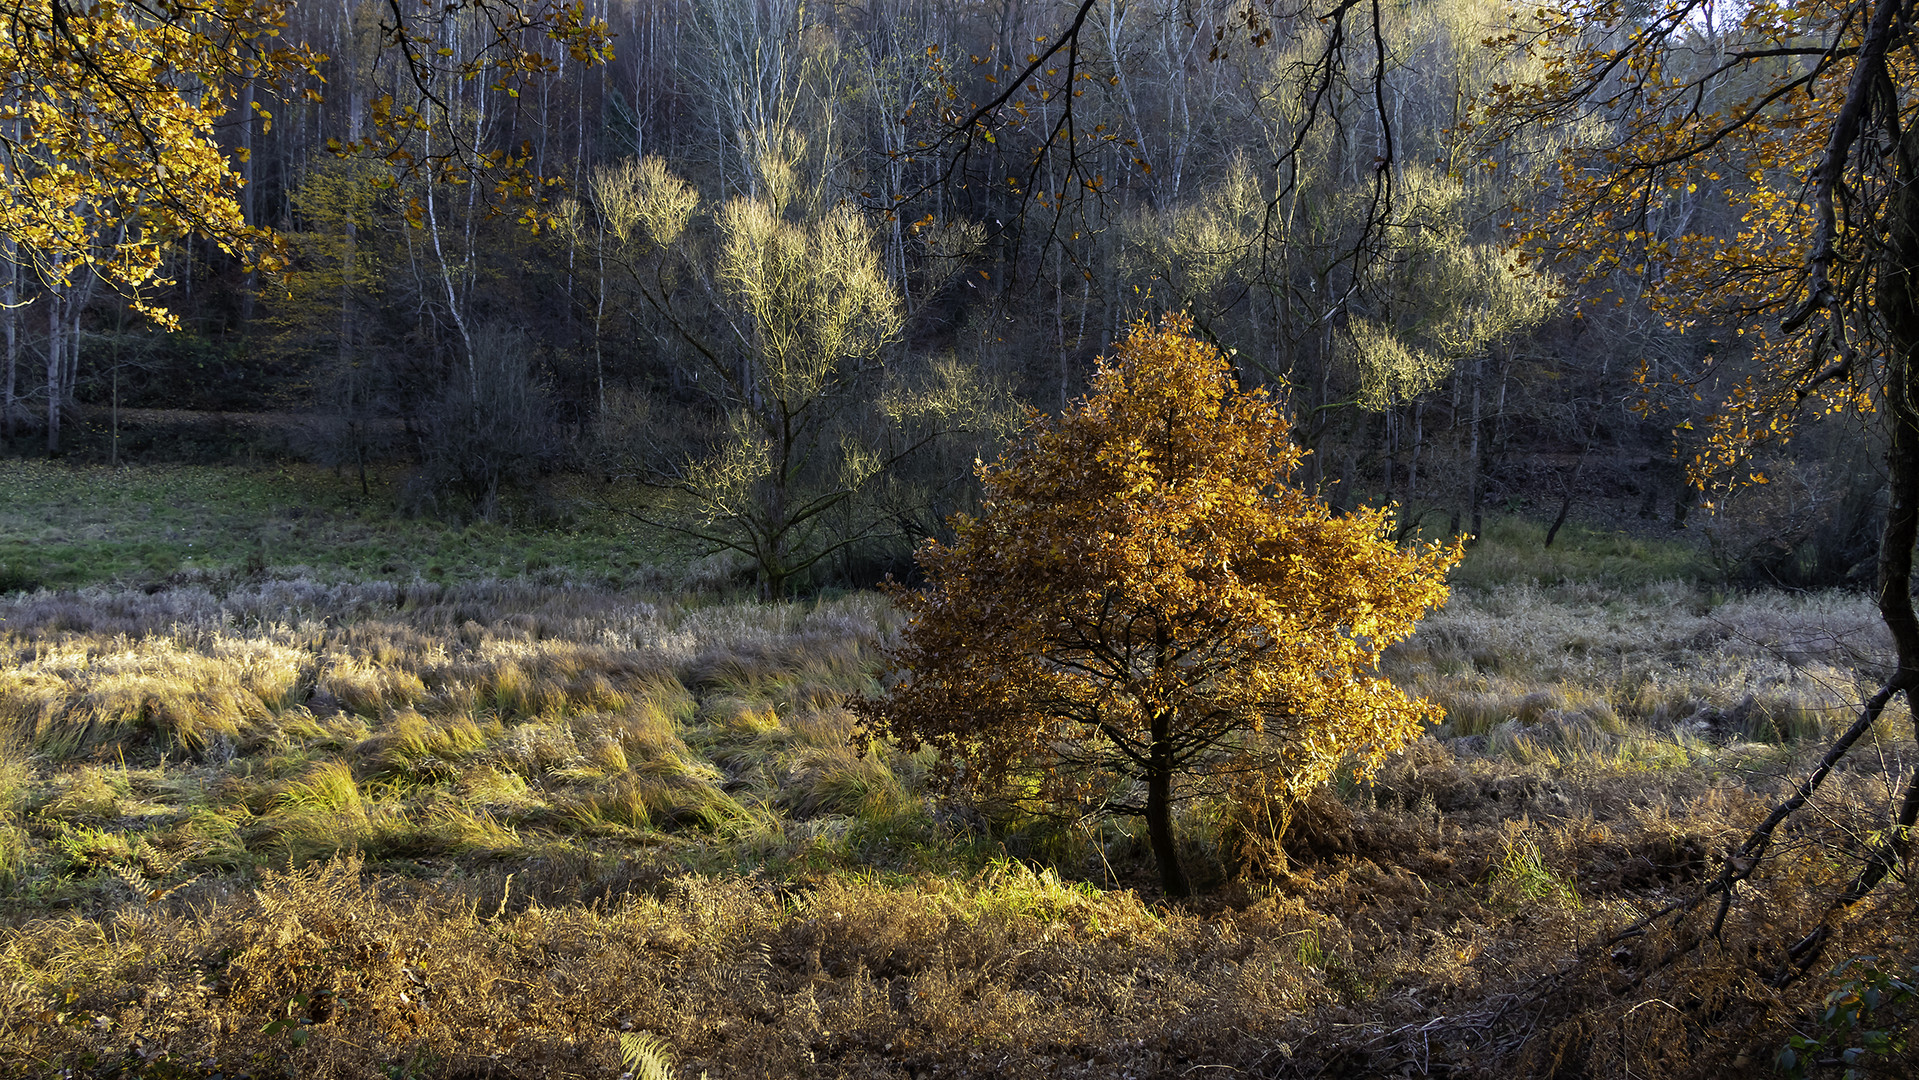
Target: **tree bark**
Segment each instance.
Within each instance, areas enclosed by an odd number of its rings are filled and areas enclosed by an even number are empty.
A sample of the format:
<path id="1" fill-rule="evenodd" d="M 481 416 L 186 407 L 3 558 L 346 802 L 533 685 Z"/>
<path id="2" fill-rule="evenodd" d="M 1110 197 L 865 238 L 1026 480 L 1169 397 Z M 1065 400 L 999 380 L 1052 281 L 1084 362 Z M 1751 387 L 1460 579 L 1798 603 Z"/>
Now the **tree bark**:
<path id="1" fill-rule="evenodd" d="M 426 216 L 435 257 L 447 299 L 449 312 L 460 339 L 464 361 L 468 371 L 469 388 L 476 392 L 479 385 L 472 340 L 463 316 L 451 269 L 445 258 L 441 241 L 441 232 L 436 213 L 434 195 L 435 179 L 429 175 L 424 182 Z"/>
<path id="2" fill-rule="evenodd" d="M 1828 753 L 1821 770 L 1803 784 L 1794 799 L 1778 807 L 1742 849 L 1763 852 L 1771 837 L 1770 829 L 1807 799 L 1827 770 L 1878 717 L 1890 698 L 1904 693 L 1910 708 L 1919 685 L 1919 617 L 1911 597 L 1914 548 L 1919 539 L 1919 403 L 1913 399 L 1915 375 L 1919 375 L 1919 131 L 1908 132 L 1897 152 L 1897 184 L 1886 210 L 1887 238 L 1880 268 L 1876 304 L 1885 329 L 1887 372 L 1882 408 L 1888 431 L 1887 468 L 1888 508 L 1879 551 L 1877 605 L 1895 646 L 1895 670 L 1844 737 Z M 1792 945 L 1776 981 L 1782 983 L 1815 964 L 1842 914 L 1867 896 L 1911 854 L 1914 825 L 1919 822 L 1919 768 L 1906 776 L 1903 795 L 1883 836 L 1875 843 L 1858 875 L 1830 905 L 1819 926 Z M 1914 712 L 1915 731 L 1919 733 L 1919 709 Z M 1721 916 L 1731 897 L 1721 901 Z"/>
<path id="3" fill-rule="evenodd" d="M 1543 546 L 1547 548 L 1551 547 L 1559 531 L 1566 522 L 1577 484 L 1583 471 L 1583 467 L 1590 453 L 1591 446 L 1598 429 L 1598 420 L 1596 416 L 1575 466 L 1563 489 L 1562 503 L 1555 518 L 1547 532 Z"/>
<path id="4" fill-rule="evenodd" d="M 1146 816 L 1150 840 L 1164 891 L 1169 897 L 1182 898 L 1191 895 L 1191 889 L 1180 862 L 1171 817 L 1171 791 L 1174 766 L 1171 738 L 1172 719 L 1169 713 L 1162 711 L 1154 717 L 1152 724 L 1153 741 L 1148 754 Z"/>
<path id="5" fill-rule="evenodd" d="M 116 336 L 111 367 L 110 430 L 110 467 L 117 468 L 119 464 L 118 457 L 120 404 L 120 380 L 121 362 L 120 353 L 122 336 Z"/>
<path id="6" fill-rule="evenodd" d="M 95 290 L 101 279 L 96 272 L 89 269 L 80 271 L 86 283 L 77 296 L 69 299 L 67 312 L 69 321 L 67 345 L 68 352 L 66 369 L 62 381 L 68 411 L 77 413 L 77 391 L 82 341 L 81 323 L 83 314 L 91 304 Z"/>
<path id="7" fill-rule="evenodd" d="M 1888 206 L 1889 232 L 1879 286 L 1878 306 L 1887 332 L 1888 373 L 1885 400 L 1889 431 L 1888 464 L 1889 505 L 1880 554 L 1878 600 L 1881 614 L 1894 640 L 1898 665 L 1893 680 L 1903 691 L 1919 684 L 1919 617 L 1915 616 L 1911 593 L 1913 550 L 1919 535 L 1919 404 L 1913 400 L 1915 367 L 1919 365 L 1919 132 L 1908 133 L 1900 152 L 1899 189 Z"/>
<path id="8" fill-rule="evenodd" d="M 1382 428 L 1381 446 L 1383 451 L 1383 505 L 1390 506 L 1394 503 L 1396 464 L 1396 456 L 1398 448 L 1397 416 L 1396 409 L 1389 407 L 1381 414 Z"/>
<path id="9" fill-rule="evenodd" d="M 1406 472 L 1406 493 L 1405 502 L 1409 513 L 1413 510 L 1412 504 L 1416 498 L 1419 463 L 1423 446 L 1423 399 L 1416 399 L 1413 404 L 1413 439 L 1409 462 Z"/>
<path id="10" fill-rule="evenodd" d="M 1469 541 L 1476 544 L 1482 533 L 1482 484 L 1483 462 L 1481 427 L 1482 379 L 1484 358 L 1476 358 L 1471 368 L 1472 396 L 1469 447 L 1467 457 L 1468 479 L 1466 499 L 1470 521 Z"/>
<path id="11" fill-rule="evenodd" d="M 1370 428 L 1370 418 L 1361 411 L 1353 424 L 1356 429 L 1354 436 L 1348 440 L 1343 460 L 1340 481 L 1334 496 L 1329 502 L 1336 513 L 1343 514 L 1357 506 L 1356 488 L 1357 462 L 1366 436 Z"/>
<path id="12" fill-rule="evenodd" d="M 15 433 L 15 412 L 17 401 L 19 316 L 18 299 L 19 266 L 16 260 L 17 251 L 14 241 L 4 241 L 5 275 L 4 285 L 0 285 L 0 319 L 4 319 L 5 352 L 4 367 L 4 394 L 0 398 L 0 426 L 6 439 L 11 440 Z"/>
<path id="13" fill-rule="evenodd" d="M 1895 642 L 1896 669 L 1888 685 L 1905 695 L 1910 709 L 1919 680 L 1919 614 L 1915 613 L 1912 595 L 1913 548 L 1919 540 L 1919 404 L 1912 399 L 1914 376 L 1919 373 L 1919 131 L 1908 132 L 1900 153 L 1899 189 L 1889 208 L 1889 239 L 1877 303 L 1887 328 L 1889 368 L 1886 402 L 1890 433 L 1888 453 L 1889 508 L 1880 552 L 1878 608 Z M 1919 821 L 1919 771 L 1917 767 L 1907 778 L 1904 794 L 1890 829 L 1875 848 L 1859 875 L 1833 906 L 1836 912 L 1863 900 L 1898 864 L 1909 858 L 1914 825 Z M 1912 710 L 1915 732 L 1919 734 L 1919 710 Z"/>
<path id="14" fill-rule="evenodd" d="M 1891 260 L 1904 264 L 1891 267 L 1882 281 L 1879 302 L 1888 330 L 1888 371 L 1884 407 L 1890 438 L 1887 454 L 1888 508 L 1879 554 L 1877 606 L 1895 644 L 1895 670 L 1855 728 L 1868 726 L 1891 697 L 1904 693 L 1910 708 L 1919 685 L 1919 615 L 1915 614 L 1911 591 L 1914 544 L 1919 541 L 1919 406 L 1911 398 L 1913 378 L 1919 371 L 1919 258 L 1919 192 L 1907 191 L 1895 216 Z M 1904 792 L 1888 831 L 1873 847 L 1858 875 L 1830 906 L 1820 925 L 1788 948 L 1789 964 L 1775 981 L 1782 981 L 1810 968 L 1819 958 L 1841 914 L 1871 893 L 1910 854 L 1914 825 L 1919 819 L 1919 768 L 1907 775 Z M 1918 712 L 1912 722 L 1919 733 Z M 1830 761 L 1844 751 L 1827 755 Z"/>
<path id="15" fill-rule="evenodd" d="M 256 81 L 248 78 L 243 89 L 242 98 L 237 107 L 240 123 L 239 142 L 241 150 L 242 184 L 240 202 L 243 223 L 248 226 L 257 225 L 259 215 L 255 198 L 255 183 L 256 171 L 253 142 Z M 258 287 L 258 271 L 250 268 L 246 273 L 240 297 L 241 306 L 240 321 L 246 332 L 251 332 Z"/>

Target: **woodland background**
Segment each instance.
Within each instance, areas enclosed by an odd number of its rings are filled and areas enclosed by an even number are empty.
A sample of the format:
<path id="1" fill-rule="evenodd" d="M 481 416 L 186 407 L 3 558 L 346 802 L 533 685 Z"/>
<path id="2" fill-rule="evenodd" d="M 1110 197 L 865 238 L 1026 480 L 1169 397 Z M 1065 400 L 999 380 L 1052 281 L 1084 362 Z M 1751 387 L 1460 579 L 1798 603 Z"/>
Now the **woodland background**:
<path id="1" fill-rule="evenodd" d="M 1378 44 L 1332 80 L 1320 60 L 1327 28 L 1308 18 L 1248 24 L 1239 4 L 1159 1 L 1093 4 L 1067 70 L 1063 52 L 995 111 L 992 140 L 952 128 L 951 109 L 992 97 L 1069 22 L 1076 4 L 652 0 L 588 5 L 616 34 L 611 61 L 568 64 L 563 45 L 530 35 L 521 47 L 552 54 L 553 72 L 525 90 L 482 78 L 441 84 L 411 154 L 339 153 L 368 139 L 364 118 L 426 105 L 423 88 L 384 37 L 379 4 L 295 5 L 284 34 L 324 52 L 319 101 L 295 86 L 249 89 L 222 129 L 244 175 L 245 218 L 284 238 L 285 273 L 250 272 L 204 239 L 178 245 L 154 300 L 181 316 L 179 332 L 161 332 L 84 273 L 65 286 L 12 266 L 4 429 L 12 451 L 181 460 L 284 455 L 348 469 L 403 463 L 409 509 L 456 517 L 553 516 L 552 477 L 598 477 L 608 499 L 738 542 L 756 512 L 738 508 L 740 425 L 772 387 L 752 296 L 727 270 L 733 201 L 761 206 L 806 248 L 837 248 L 883 297 L 801 397 L 820 402 L 798 433 L 786 498 L 831 497 L 831 517 L 780 557 L 805 579 L 862 583 L 911 566 L 904 553 L 972 498 L 970 472 L 1026 405 L 1054 411 L 1079 394 L 1091 361 L 1131 319 L 1190 309 L 1201 334 L 1234 352 L 1243 382 L 1282 389 L 1309 457 L 1300 480 L 1337 503 L 1396 501 L 1431 531 L 1474 530 L 1486 508 L 1677 527 L 1707 494 L 1686 479 L 1687 431 L 1741 375 L 1738 337 L 1707 324 L 1680 329 L 1644 302 L 1660 270 L 1536 274 L 1502 250 L 1516 212 L 1552 189 L 1552 153 L 1577 132 L 1541 127 L 1483 146 L 1474 113 L 1493 86 L 1538 73 L 1539 58 L 1491 41 L 1501 7 L 1471 0 L 1386 5 Z M 1794 585 L 1864 583 L 1872 540 L 1873 452 L 1856 430 L 1802 437 L 1792 462 L 1763 462 L 1778 483 L 1719 520 L 1714 549 L 1730 574 Z M 1660 230 L 1709 232 L 1730 223 L 1735 190 L 1683 192 L 1654 214 Z M 651 157 L 696 195 L 667 245 L 644 228 Z M 517 152 L 538 182 L 496 185 L 480 172 L 422 166 L 440 152 Z M 450 18 L 432 31 L 454 56 L 484 45 L 484 27 Z M 1649 396 L 1629 378 L 1643 364 L 1678 389 Z M 1717 31 L 1708 18 L 1697 27 L 1702 66 Z M 49 439 L 48 398 L 69 418 Z"/>

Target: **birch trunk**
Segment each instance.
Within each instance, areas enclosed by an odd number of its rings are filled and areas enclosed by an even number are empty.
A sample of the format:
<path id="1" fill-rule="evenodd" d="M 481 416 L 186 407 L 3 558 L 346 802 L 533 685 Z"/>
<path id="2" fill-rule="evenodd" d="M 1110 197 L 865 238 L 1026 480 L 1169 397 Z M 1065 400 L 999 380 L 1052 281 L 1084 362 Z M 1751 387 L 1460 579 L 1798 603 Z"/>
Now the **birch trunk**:
<path id="1" fill-rule="evenodd" d="M 47 294 L 49 313 L 49 338 L 46 353 L 47 407 L 47 452 L 51 458 L 61 453 L 61 413 L 65 395 L 60 382 L 64 369 L 66 311 L 66 297 L 58 281 L 49 284 Z"/>
<path id="2" fill-rule="evenodd" d="M 17 249 L 12 239 L 4 242 L 5 274 L 4 284 L 0 286 L 0 319 L 4 319 L 4 390 L 0 402 L 0 427 L 4 428 L 4 437 L 10 441 L 15 435 L 15 413 L 17 402 L 19 339 L 19 312 L 18 299 L 19 267 L 16 261 Z"/>

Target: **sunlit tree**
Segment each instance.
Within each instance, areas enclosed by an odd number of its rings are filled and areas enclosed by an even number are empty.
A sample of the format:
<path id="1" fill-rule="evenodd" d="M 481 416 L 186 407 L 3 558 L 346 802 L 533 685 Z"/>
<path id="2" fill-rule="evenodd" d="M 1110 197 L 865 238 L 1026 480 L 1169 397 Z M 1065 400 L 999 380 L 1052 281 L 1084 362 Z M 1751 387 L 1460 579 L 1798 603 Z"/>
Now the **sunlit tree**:
<path id="1" fill-rule="evenodd" d="M 1388 510 L 1362 510 L 1343 517 L 1287 481 L 1300 457 L 1283 414 L 1262 390 L 1240 391 L 1225 354 L 1191 337 L 1183 316 L 1154 327 L 1138 323 L 1098 367 L 1089 396 L 1057 421 L 1037 414 L 1003 460 L 980 469 L 986 497 L 980 516 L 959 519 L 951 546 L 929 541 L 918 553 L 929 587 L 895 592 L 912 619 L 893 661 L 904 674 L 889 696 L 858 706 L 870 729 L 912 749 L 933 746 L 955 776 L 977 784 L 1030 783 L 1047 798 L 1145 818 L 1164 888 L 1174 896 L 1190 891 L 1174 842 L 1173 805 L 1225 782 L 1254 779 L 1283 811 L 1350 759 L 1364 772 L 1440 717 L 1437 706 L 1408 695 L 1373 673 L 1382 649 L 1412 633 L 1416 619 L 1446 599 L 1445 575 L 1461 553 L 1456 546 L 1397 547 Z"/>
<path id="2" fill-rule="evenodd" d="M 704 389 L 720 420 L 707 450 L 681 462 L 655 460 L 649 478 L 680 496 L 648 513 L 651 519 L 751 560 L 764 593 L 775 597 L 822 560 L 892 526 L 883 507 L 851 512 L 919 453 L 955 431 L 992 428 L 997 412 L 990 389 L 964 364 L 888 362 L 905 320 L 899 291 L 882 271 L 872 226 L 847 208 L 814 209 L 789 161 L 762 161 L 754 168 L 762 196 L 731 198 L 709 215 L 700 215 L 700 194 L 655 159 L 610 166 L 595 173 L 592 190 L 602 227 L 601 248 L 621 269 L 644 303 L 700 361 Z"/>

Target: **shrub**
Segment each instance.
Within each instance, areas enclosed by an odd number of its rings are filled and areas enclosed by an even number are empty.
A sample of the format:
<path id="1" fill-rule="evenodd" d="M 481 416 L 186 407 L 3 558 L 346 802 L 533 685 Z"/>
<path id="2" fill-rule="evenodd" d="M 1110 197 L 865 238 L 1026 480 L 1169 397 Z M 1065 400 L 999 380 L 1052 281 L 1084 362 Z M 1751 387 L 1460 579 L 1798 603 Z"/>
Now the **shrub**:
<path id="1" fill-rule="evenodd" d="M 496 520 L 502 512 L 501 498 L 509 489 L 526 488 L 558 461 L 558 440 L 545 389 L 536 375 L 530 345 L 524 334 L 494 331 L 476 333 L 469 364 L 457 367 L 441 393 L 426 409 L 422 422 L 420 466 L 409 486 L 410 501 L 421 510 L 440 513 L 471 513 L 487 520 Z"/>

